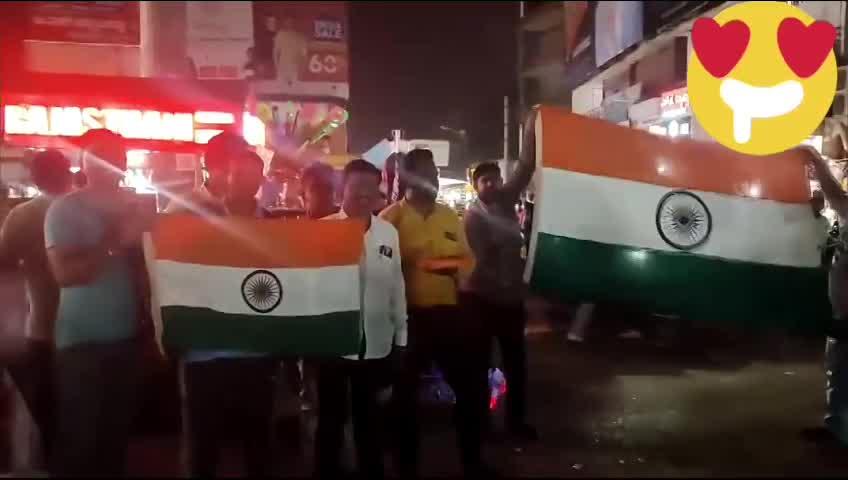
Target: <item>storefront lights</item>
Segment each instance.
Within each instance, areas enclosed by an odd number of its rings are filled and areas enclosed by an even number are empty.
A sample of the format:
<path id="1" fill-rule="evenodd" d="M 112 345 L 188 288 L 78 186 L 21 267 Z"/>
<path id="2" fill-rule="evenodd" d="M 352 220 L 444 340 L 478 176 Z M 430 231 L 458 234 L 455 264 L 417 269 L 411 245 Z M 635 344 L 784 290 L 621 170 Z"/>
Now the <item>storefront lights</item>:
<path id="1" fill-rule="evenodd" d="M 668 136 L 672 138 L 676 137 L 679 135 L 680 131 L 680 126 L 678 122 L 676 121 L 671 121 L 668 126 Z"/>

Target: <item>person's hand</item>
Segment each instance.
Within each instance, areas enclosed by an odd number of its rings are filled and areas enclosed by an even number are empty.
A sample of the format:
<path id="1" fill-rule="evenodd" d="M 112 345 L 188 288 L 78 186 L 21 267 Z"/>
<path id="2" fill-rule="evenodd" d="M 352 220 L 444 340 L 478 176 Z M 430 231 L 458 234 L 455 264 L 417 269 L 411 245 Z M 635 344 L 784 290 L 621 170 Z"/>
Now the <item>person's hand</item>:
<path id="1" fill-rule="evenodd" d="M 820 163 L 824 163 L 824 160 L 820 153 L 813 147 L 808 145 L 801 145 L 795 148 L 803 155 L 804 155 L 804 159 L 809 166 L 813 167 Z"/>
<path id="2" fill-rule="evenodd" d="M 444 257 L 442 258 L 433 258 L 422 260 L 419 264 L 420 268 L 429 273 L 448 276 L 453 276 L 457 274 L 461 265 L 467 260 L 457 257 Z"/>
<path id="3" fill-rule="evenodd" d="M 523 129 L 523 134 L 525 142 L 535 139 L 535 130 L 536 120 L 538 116 L 538 108 L 533 106 L 528 112 L 524 120 Z"/>
<path id="4" fill-rule="evenodd" d="M 526 117 L 523 124 L 523 135 L 522 142 L 521 159 L 530 162 L 535 162 L 536 160 L 535 150 L 536 144 L 536 136 L 535 127 L 538 114 L 538 108 L 531 108 Z"/>

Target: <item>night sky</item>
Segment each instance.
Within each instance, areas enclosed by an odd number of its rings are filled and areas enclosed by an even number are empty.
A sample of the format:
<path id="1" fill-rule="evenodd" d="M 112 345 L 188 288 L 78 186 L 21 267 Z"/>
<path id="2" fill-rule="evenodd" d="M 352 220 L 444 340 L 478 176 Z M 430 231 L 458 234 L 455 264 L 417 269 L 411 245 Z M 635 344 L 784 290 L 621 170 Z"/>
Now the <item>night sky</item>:
<path id="1" fill-rule="evenodd" d="M 351 96 L 351 152 L 362 152 L 390 133 L 392 128 L 403 128 L 405 138 L 439 138 L 451 140 L 450 135 L 438 129 L 444 123 L 454 129 L 465 129 L 468 133 L 471 160 L 496 159 L 502 157 L 503 115 L 503 95 L 509 95 L 517 105 L 517 79 L 516 74 L 518 2 L 350 2 Z M 450 170 L 462 171 L 462 166 L 452 164 Z"/>

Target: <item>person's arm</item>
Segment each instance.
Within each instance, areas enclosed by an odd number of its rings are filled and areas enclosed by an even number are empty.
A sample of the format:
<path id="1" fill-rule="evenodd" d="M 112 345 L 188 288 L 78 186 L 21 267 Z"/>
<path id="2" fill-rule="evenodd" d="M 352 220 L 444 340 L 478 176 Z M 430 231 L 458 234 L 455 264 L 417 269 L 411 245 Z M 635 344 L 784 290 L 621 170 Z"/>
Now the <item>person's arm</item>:
<path id="1" fill-rule="evenodd" d="M 0 228 L 0 268 L 7 269 L 11 269 L 15 268 L 20 260 L 20 253 L 21 251 L 18 238 L 21 232 L 21 227 L 19 224 L 19 211 L 16 207 L 9 214 L 3 222 Z"/>
<path id="2" fill-rule="evenodd" d="M 393 250 L 392 265 L 393 287 L 390 293 L 391 296 L 390 301 L 392 320 L 395 327 L 394 345 L 400 347 L 406 347 L 408 340 L 407 313 L 407 308 L 405 286 L 405 282 L 402 269 L 401 252 L 396 232 L 392 246 Z"/>
<path id="3" fill-rule="evenodd" d="M 475 257 L 470 247 L 462 224 L 460 224 L 458 230 L 458 241 L 460 252 L 459 256 L 461 260 L 458 269 L 458 274 L 460 278 L 467 278 L 473 270 L 475 262 Z"/>
<path id="4" fill-rule="evenodd" d="M 814 174 L 819 183 L 827 201 L 841 218 L 848 218 L 848 196 L 831 172 L 829 166 L 823 157 L 814 149 L 810 147 L 805 147 L 804 150 L 808 153 L 808 157 Z"/>
<path id="5" fill-rule="evenodd" d="M 535 129 L 537 114 L 537 109 L 532 109 L 528 114 L 524 124 L 521 153 L 516 169 L 507 181 L 502 188 L 505 198 L 513 206 L 519 199 L 521 194 L 527 187 L 532 179 L 536 169 L 536 142 Z"/>

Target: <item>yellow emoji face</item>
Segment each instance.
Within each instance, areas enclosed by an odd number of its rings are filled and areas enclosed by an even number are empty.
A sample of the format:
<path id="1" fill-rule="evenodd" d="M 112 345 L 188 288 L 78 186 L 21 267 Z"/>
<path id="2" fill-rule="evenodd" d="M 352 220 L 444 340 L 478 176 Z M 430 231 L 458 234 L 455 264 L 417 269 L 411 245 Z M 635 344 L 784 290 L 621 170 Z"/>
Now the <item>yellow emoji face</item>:
<path id="1" fill-rule="evenodd" d="M 813 133 L 827 113 L 835 94 L 837 70 L 833 47 L 837 31 L 829 23 L 817 21 L 802 10 L 785 2 L 746 2 L 725 9 L 714 18 L 699 18 L 692 27 L 692 51 L 688 68 L 688 90 L 691 107 L 698 121 L 709 135 L 723 145 L 739 152 L 756 155 L 766 155 L 781 152 L 797 146 Z"/>

